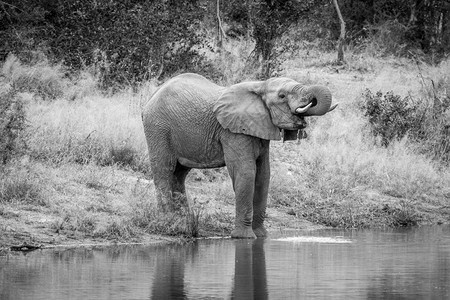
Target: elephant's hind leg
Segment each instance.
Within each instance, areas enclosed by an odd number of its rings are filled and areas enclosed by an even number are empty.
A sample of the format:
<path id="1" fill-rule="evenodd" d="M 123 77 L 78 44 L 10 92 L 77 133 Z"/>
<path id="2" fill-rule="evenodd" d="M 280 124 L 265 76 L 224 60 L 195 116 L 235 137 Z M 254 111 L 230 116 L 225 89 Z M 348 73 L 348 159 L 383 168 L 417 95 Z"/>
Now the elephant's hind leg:
<path id="1" fill-rule="evenodd" d="M 178 162 L 177 163 L 174 171 L 173 186 L 173 197 L 176 204 L 182 207 L 186 208 L 189 206 L 187 200 L 185 184 L 185 180 L 191 168 L 190 168 L 183 166 Z"/>
<path id="2" fill-rule="evenodd" d="M 157 163 L 152 161 L 151 166 L 153 175 L 153 179 L 155 186 L 158 209 L 164 212 L 170 211 L 174 211 L 175 207 L 174 208 L 172 199 L 173 179 L 173 168 L 166 162 L 158 161 Z"/>
<path id="3" fill-rule="evenodd" d="M 186 195 L 185 182 L 186 177 L 190 170 L 190 169 L 179 164 L 174 156 L 163 156 L 151 160 L 151 165 L 156 192 L 158 208 L 163 211 L 175 211 L 181 208 L 187 208 L 189 207 Z"/>
<path id="4" fill-rule="evenodd" d="M 153 174 L 153 179 L 155 186 L 158 209 L 164 212 L 175 211 L 177 207 L 174 202 L 173 191 L 174 193 L 176 179 L 174 174 L 176 169 L 177 159 L 170 147 L 169 142 L 163 136 L 158 136 L 158 143 L 149 143 L 149 152 L 151 169 Z"/>

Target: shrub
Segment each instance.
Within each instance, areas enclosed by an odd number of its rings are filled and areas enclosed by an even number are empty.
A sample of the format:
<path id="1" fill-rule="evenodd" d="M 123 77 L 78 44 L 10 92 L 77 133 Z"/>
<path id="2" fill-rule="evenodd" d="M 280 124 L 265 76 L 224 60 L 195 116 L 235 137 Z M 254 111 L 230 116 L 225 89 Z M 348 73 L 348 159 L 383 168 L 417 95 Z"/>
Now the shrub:
<path id="1" fill-rule="evenodd" d="M 0 164 L 5 164 L 13 157 L 23 151 L 25 145 L 22 133 L 26 126 L 25 112 L 23 103 L 16 95 L 16 90 L 8 87 L 6 92 L 0 91 Z"/>
<path id="2" fill-rule="evenodd" d="M 413 101 L 411 96 L 402 97 L 391 92 L 384 94 L 380 91 L 374 95 L 370 90 L 366 90 L 364 97 L 364 101 L 360 107 L 368 120 L 373 135 L 379 138 L 382 145 L 387 147 L 393 140 L 399 140 L 408 135 L 409 140 L 415 142 L 420 151 L 440 160 L 445 161 L 449 161 L 450 157 L 450 97 L 437 97 L 437 94 L 427 95 L 418 101 Z"/>
<path id="3" fill-rule="evenodd" d="M 364 93 L 365 100 L 362 105 L 362 109 L 369 122 L 372 131 L 374 135 L 381 138 L 381 144 L 386 147 L 391 141 L 402 139 L 412 128 L 417 127 L 417 121 L 416 114 L 417 106 L 412 104 L 409 97 L 405 97 L 403 98 L 398 95 L 393 94 L 393 92 L 388 92 L 384 96 L 380 90 L 374 95 L 369 89 Z"/>

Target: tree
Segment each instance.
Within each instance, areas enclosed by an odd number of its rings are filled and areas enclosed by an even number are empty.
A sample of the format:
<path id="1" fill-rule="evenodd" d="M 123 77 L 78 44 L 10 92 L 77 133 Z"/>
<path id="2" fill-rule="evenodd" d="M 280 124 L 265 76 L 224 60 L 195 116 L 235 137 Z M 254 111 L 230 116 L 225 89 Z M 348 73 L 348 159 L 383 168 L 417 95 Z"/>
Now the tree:
<path id="1" fill-rule="evenodd" d="M 340 25 L 340 35 L 338 41 L 338 47 L 337 45 L 338 51 L 337 63 L 342 63 L 344 60 L 344 51 L 343 51 L 345 39 L 345 23 L 342 16 L 337 0 L 333 0 L 333 3 L 335 7 L 339 19 Z"/>
<path id="2" fill-rule="evenodd" d="M 260 76 L 262 79 L 270 77 L 272 72 L 278 64 L 277 57 L 286 49 L 275 49 L 277 42 L 290 27 L 297 22 L 300 17 L 308 12 L 313 8 L 315 1 L 311 0 L 307 1 L 281 0 L 264 0 L 256 1 L 251 1 L 247 8 L 251 10 L 250 15 L 255 16 L 249 20 L 252 26 L 252 36 L 255 41 L 254 58 L 261 66 Z"/>
<path id="3" fill-rule="evenodd" d="M 196 1 L 155 0 L 151 1 L 138 0 L 120 1 L 100 0 L 96 1 L 82 0 L 68 2 L 59 0 L 58 14 L 54 23 L 55 30 L 52 40 L 52 46 L 57 57 L 73 68 L 78 69 L 85 65 L 96 64 L 100 70 L 103 78 L 103 83 L 107 85 L 112 82 L 126 83 L 137 82 L 150 78 L 159 78 L 173 73 L 180 70 L 186 70 L 198 64 L 200 56 L 194 46 L 199 45 L 201 40 L 197 30 L 203 13 L 202 8 Z"/>
<path id="4" fill-rule="evenodd" d="M 155 77 L 163 77 L 181 70 L 195 70 L 203 62 L 198 50 L 203 42 L 198 29 L 205 10 L 198 0 L 99 0 L 95 1 L 85 0 L 64 1 L 60 0 L 0 0 L 0 40 L 0 53 L 4 58 L 10 52 L 14 53 L 22 59 L 37 50 L 43 51 L 53 60 L 62 61 L 74 71 L 87 66 L 95 66 L 105 86 L 111 83 L 132 83 Z"/>

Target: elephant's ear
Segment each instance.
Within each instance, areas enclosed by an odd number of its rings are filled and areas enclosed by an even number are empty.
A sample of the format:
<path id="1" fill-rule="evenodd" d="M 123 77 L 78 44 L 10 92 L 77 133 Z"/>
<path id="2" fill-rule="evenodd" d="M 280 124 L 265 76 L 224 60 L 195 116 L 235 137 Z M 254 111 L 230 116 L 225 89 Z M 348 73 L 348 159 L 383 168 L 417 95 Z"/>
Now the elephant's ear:
<path id="1" fill-rule="evenodd" d="M 280 131 L 272 122 L 270 114 L 263 101 L 261 95 L 263 82 L 245 82 L 237 84 L 231 86 L 224 91 L 219 98 L 213 108 L 216 117 L 221 125 L 232 132 L 246 134 L 268 140 L 281 140 Z"/>

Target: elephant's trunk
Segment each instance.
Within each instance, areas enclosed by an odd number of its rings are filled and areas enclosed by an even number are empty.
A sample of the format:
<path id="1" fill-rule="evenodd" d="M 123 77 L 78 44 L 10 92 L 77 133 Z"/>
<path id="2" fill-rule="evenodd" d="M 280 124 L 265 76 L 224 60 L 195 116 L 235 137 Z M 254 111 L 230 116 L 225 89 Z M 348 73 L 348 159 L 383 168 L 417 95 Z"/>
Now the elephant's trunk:
<path id="1" fill-rule="evenodd" d="M 299 86 L 295 88 L 299 90 L 305 95 L 309 102 L 306 106 L 300 107 L 295 110 L 297 114 L 301 114 L 303 116 L 318 116 L 323 115 L 328 112 L 334 109 L 338 104 L 331 105 L 332 101 L 332 97 L 331 92 L 327 87 L 315 85 L 316 86 L 304 87 Z"/>

